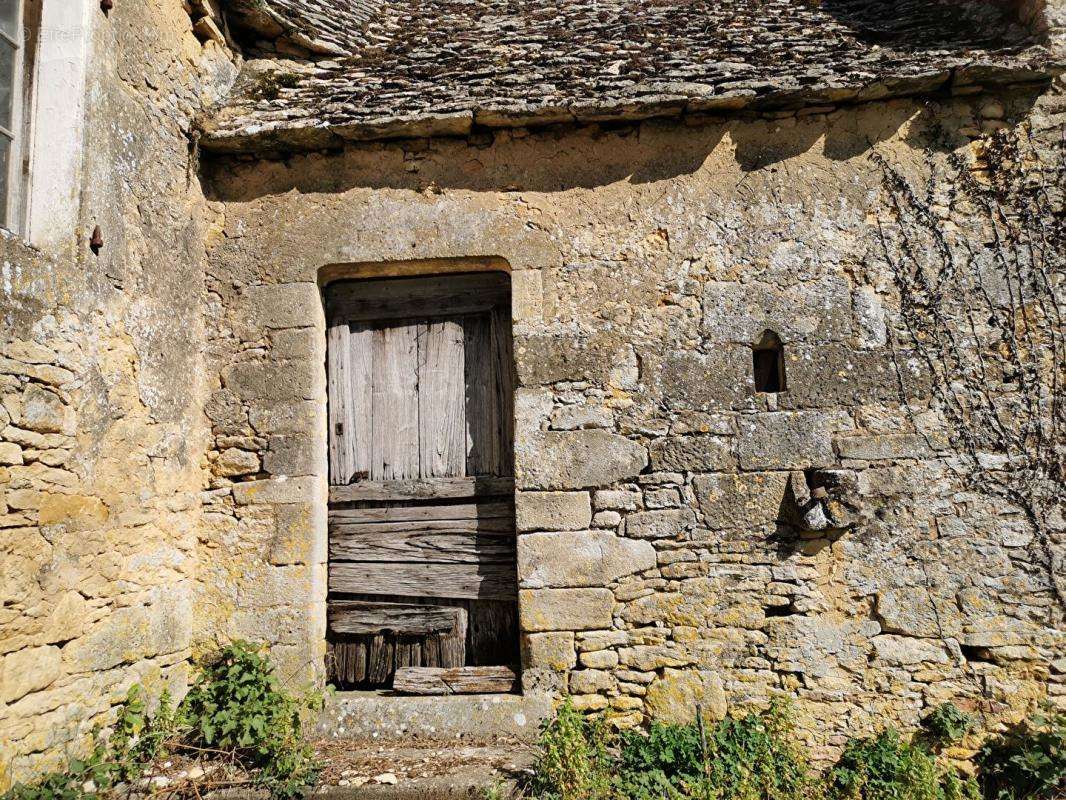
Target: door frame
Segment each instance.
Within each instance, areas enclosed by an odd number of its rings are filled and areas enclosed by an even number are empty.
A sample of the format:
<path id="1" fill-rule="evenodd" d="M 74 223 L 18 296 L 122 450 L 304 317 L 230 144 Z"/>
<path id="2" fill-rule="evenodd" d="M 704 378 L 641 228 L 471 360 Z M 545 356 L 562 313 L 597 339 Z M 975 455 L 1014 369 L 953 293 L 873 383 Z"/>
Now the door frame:
<path id="1" fill-rule="evenodd" d="M 511 306 L 510 323 L 510 336 L 513 343 L 515 318 L 514 312 L 515 296 L 512 271 L 509 263 L 501 257 L 456 257 L 387 262 L 358 262 L 326 265 L 318 271 L 318 284 L 325 324 L 320 336 L 322 340 L 322 372 L 328 384 L 328 344 L 325 340 L 330 325 L 327 294 L 330 286 L 336 282 L 398 278 L 428 278 L 477 273 L 504 273 L 508 279 Z M 330 497 L 336 487 L 331 486 L 331 469 L 327 462 L 325 480 L 327 489 L 323 512 L 328 515 Z M 329 449 L 329 410 L 324 408 L 321 438 Z M 525 648 L 521 646 L 521 625 L 516 616 L 516 633 L 520 639 L 514 643 L 521 662 L 525 661 Z M 324 549 L 328 550 L 330 538 L 328 523 L 320 533 Z M 516 379 L 512 387 L 511 414 L 515 407 L 515 394 L 519 387 Z M 496 483 L 496 479 L 476 478 L 471 480 L 477 484 Z M 512 419 L 512 439 L 505 445 L 511 448 L 513 465 L 514 435 L 514 419 Z M 328 577 L 322 590 L 322 600 L 326 602 L 329 592 Z M 328 625 L 324 624 L 320 628 L 328 639 Z M 520 576 L 516 575 L 516 599 Z M 328 611 L 328 603 L 322 602 L 323 611 Z M 330 561 L 327 555 L 325 562 L 327 573 Z M 514 489 L 510 488 L 512 504 L 514 500 Z M 519 670 L 525 669 L 524 663 L 518 663 Z M 516 614 L 520 614 L 520 609 L 516 603 Z M 513 478 L 509 481 L 512 488 L 515 484 Z"/>

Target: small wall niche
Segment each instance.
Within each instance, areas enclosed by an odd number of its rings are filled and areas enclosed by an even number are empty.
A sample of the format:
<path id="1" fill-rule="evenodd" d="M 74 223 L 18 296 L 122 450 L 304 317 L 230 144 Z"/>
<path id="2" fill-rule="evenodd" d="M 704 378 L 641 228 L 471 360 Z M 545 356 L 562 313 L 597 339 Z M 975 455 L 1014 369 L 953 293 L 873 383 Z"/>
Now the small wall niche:
<path id="1" fill-rule="evenodd" d="M 771 330 L 765 330 L 753 348 L 753 367 L 755 391 L 759 393 L 779 393 L 787 390 L 786 381 L 783 344 L 777 334 Z"/>

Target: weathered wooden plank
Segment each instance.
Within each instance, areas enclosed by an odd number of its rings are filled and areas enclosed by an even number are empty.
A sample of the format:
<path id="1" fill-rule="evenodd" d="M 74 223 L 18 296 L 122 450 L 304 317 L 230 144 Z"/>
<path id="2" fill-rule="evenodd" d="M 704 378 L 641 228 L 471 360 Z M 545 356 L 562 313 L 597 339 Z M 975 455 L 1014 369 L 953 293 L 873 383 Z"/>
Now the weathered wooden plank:
<path id="1" fill-rule="evenodd" d="M 393 634 L 409 636 L 432 634 L 453 634 L 466 629 L 466 610 L 459 607 L 424 605 L 411 605 L 395 603 L 364 601 L 331 601 L 328 606 L 327 617 L 330 631 L 336 634 L 359 635 Z"/>
<path id="2" fill-rule="evenodd" d="M 353 508 L 341 507 L 330 510 L 330 520 L 352 523 L 393 522 L 413 522 L 417 523 L 450 520 L 475 520 L 514 517 L 514 505 L 509 502 L 485 502 L 481 503 L 437 504 L 410 506 L 384 506 L 364 508 Z"/>
<path id="3" fill-rule="evenodd" d="M 372 454 L 370 477 L 375 480 L 416 479 L 419 473 L 418 440 L 417 331 L 417 325 L 408 324 L 382 328 L 374 331 L 373 363 Z"/>
<path id="4" fill-rule="evenodd" d="M 332 320 L 357 321 L 383 321 L 401 318 L 430 317 L 451 314 L 475 313 L 509 301 L 509 277 L 500 273 L 482 273 L 463 275 L 451 275 L 434 278 L 397 279 L 378 281 L 342 281 L 331 284 L 327 292 L 326 305 L 328 318 Z"/>
<path id="5" fill-rule="evenodd" d="M 494 309 L 491 316 L 493 372 L 493 385 L 495 393 L 495 413 L 494 418 L 496 427 L 494 438 L 497 444 L 497 458 L 495 475 L 513 475 L 514 424 L 513 401 L 516 372 L 513 355 L 513 338 L 510 307 Z"/>
<path id="6" fill-rule="evenodd" d="M 366 535 L 382 537 L 390 537 L 398 534 L 413 533 L 422 535 L 445 534 L 451 533 L 477 535 L 514 534 L 514 524 L 511 517 L 502 517 L 473 520 L 460 520 L 354 523 L 339 515 L 330 515 L 330 533 L 344 536 L 351 535 Z"/>
<path id="7" fill-rule="evenodd" d="M 329 440 L 329 470 L 331 484 L 347 485 L 355 473 L 353 413 L 351 391 L 349 341 L 350 335 L 348 323 L 331 326 L 327 332 L 327 348 Z"/>
<path id="8" fill-rule="evenodd" d="M 387 562 L 424 560 L 428 562 L 466 564 L 477 564 L 483 560 L 500 561 L 516 558 L 516 540 L 513 536 L 499 535 L 480 535 L 474 532 L 445 534 L 434 532 L 403 531 L 390 536 L 382 536 L 379 532 L 357 533 L 342 532 L 331 536 L 329 548 L 329 559 L 336 561 L 378 561 Z"/>
<path id="9" fill-rule="evenodd" d="M 513 559 L 506 562 L 444 563 L 331 562 L 329 566 L 329 588 L 331 592 L 371 595 L 481 599 L 514 599 L 517 595 L 516 565 Z"/>
<path id="10" fill-rule="evenodd" d="M 493 386 L 491 322 L 488 314 L 464 317 L 466 400 L 467 475 L 490 475 L 496 473 L 499 445 L 496 435 L 496 395 Z"/>
<path id="11" fill-rule="evenodd" d="M 376 635 L 371 638 L 368 648 L 368 659 L 367 682 L 373 684 L 386 684 L 394 672 L 395 646 L 396 641 L 395 637 L 387 635 Z"/>
<path id="12" fill-rule="evenodd" d="M 399 693 L 421 695 L 439 695 L 505 693 L 516 691 L 518 686 L 518 674 L 513 668 L 498 666 L 481 667 L 463 667 L 450 669 L 409 667 L 397 670 L 393 683 L 394 690 Z"/>
<path id="13" fill-rule="evenodd" d="M 373 354 L 374 332 L 370 327 L 354 325 L 350 329 L 349 344 L 349 403 L 351 424 L 354 429 L 351 437 L 353 465 L 356 479 L 365 479 L 369 477 L 371 468 L 373 409 Z"/>
<path id="14" fill-rule="evenodd" d="M 357 685 L 362 683 L 366 680 L 367 670 L 367 646 L 368 640 L 364 637 L 360 637 L 352 641 L 339 641 L 331 644 L 332 657 L 332 670 L 335 680 L 342 685 Z"/>
<path id="15" fill-rule="evenodd" d="M 513 495 L 514 489 L 514 478 L 468 477 L 464 478 L 440 478 L 425 480 L 366 481 L 345 486 L 335 486 L 330 489 L 330 503 L 339 503 L 369 501 L 392 502 L 434 499 L 451 499 Z"/>
<path id="16" fill-rule="evenodd" d="M 463 329 L 458 319 L 449 319 L 418 326 L 418 381 L 420 478 L 465 476 L 466 470 L 464 352 L 464 338 Z"/>

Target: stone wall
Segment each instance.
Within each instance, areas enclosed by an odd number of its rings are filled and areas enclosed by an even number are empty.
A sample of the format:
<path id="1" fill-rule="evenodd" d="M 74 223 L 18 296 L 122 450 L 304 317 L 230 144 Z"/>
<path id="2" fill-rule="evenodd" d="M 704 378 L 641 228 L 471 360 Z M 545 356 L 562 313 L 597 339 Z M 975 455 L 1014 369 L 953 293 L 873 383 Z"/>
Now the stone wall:
<path id="1" fill-rule="evenodd" d="M 225 210 L 225 228 L 208 255 L 214 298 L 210 327 L 219 380 L 209 411 L 215 431 L 215 486 L 209 506 L 218 534 L 216 606 L 264 610 L 223 622 L 219 633 L 254 630 L 313 662 L 321 650 L 324 453 L 323 324 L 316 286 L 325 275 L 387 274 L 431 258 L 443 269 L 462 269 L 462 258 L 503 257 L 512 269 L 515 320 L 520 598 L 526 691 L 573 695 L 579 708 L 605 710 L 623 726 L 651 717 L 684 718 L 698 699 L 717 714 L 783 690 L 797 698 L 807 736 L 827 753 L 846 735 L 890 718 L 909 724 L 927 707 L 948 698 L 997 718 L 1048 695 L 1062 697 L 1063 643 L 1047 571 L 1019 513 L 966 488 L 957 456 L 912 356 L 896 346 L 897 297 L 876 233 L 886 219 L 874 150 L 918 183 L 945 130 L 963 154 L 972 140 L 1030 117 L 1046 130 L 1059 119 L 1022 92 L 991 98 L 972 85 L 951 100 L 820 108 L 726 121 L 711 118 L 532 132 L 521 129 L 478 138 L 373 144 L 273 161 L 219 159 L 206 165 L 211 197 Z M 755 395 L 751 347 L 768 328 L 785 342 L 788 393 Z M 907 410 L 899 405 L 901 382 L 915 399 Z M 819 483 L 834 490 L 819 502 Z"/>
<path id="2" fill-rule="evenodd" d="M 91 30 L 46 30 L 48 37 L 90 38 L 91 66 L 80 190 L 81 220 L 54 250 L 39 252 L 6 233 L 0 241 L 0 407 L 0 763 L 0 786 L 56 764 L 87 747 L 92 726 L 105 723 L 133 681 L 144 682 L 154 695 L 164 686 L 183 692 L 194 641 L 193 617 L 205 430 L 200 382 L 202 262 L 210 219 L 192 172 L 189 132 L 194 115 L 232 79 L 231 59 L 215 44 L 201 43 L 180 0 L 116 3 L 108 17 L 93 3 Z M 99 224 L 105 243 L 97 256 L 88 249 L 90 233 Z"/>

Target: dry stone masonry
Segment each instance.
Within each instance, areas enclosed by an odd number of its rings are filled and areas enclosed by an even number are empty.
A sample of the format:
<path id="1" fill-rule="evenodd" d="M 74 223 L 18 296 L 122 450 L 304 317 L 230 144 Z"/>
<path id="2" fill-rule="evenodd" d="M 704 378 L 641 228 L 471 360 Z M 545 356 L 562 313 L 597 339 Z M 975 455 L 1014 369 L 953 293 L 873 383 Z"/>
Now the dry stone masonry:
<path id="1" fill-rule="evenodd" d="M 92 58 L 79 220 L 62 248 L 37 249 L 5 233 L 0 246 L 0 782 L 24 778 L 84 748 L 133 682 L 184 692 L 192 660 L 232 637 L 266 642 L 283 678 L 295 685 L 326 683 L 329 548 L 325 286 L 332 280 L 500 271 L 510 276 L 515 371 L 514 498 L 522 691 L 543 709 L 564 695 L 621 726 L 690 718 L 697 702 L 717 717 L 780 692 L 796 698 L 803 737 L 829 757 L 848 735 L 888 720 L 910 725 L 930 706 L 951 699 L 995 726 L 1045 699 L 1066 703 L 1066 648 L 1060 595 L 1066 540 L 1061 504 L 1039 536 L 1017 504 L 972 482 L 972 458 L 997 470 L 1011 466 L 1001 452 L 966 453 L 908 328 L 892 256 L 901 217 L 884 192 L 885 164 L 924 193 L 954 164 L 985 181 L 995 135 L 1021 136 L 1032 144 L 1031 174 L 1052 188 L 1048 228 L 1061 231 L 1062 34 L 1063 3 L 564 2 L 524 12 L 508 2 L 376 3 L 348 0 L 147 0 L 88 15 Z M 952 241 L 985 253 L 991 233 L 934 190 L 931 215 Z M 780 392 L 756 392 L 755 349 L 775 343 Z M 372 711 L 397 729 L 421 726 L 375 699 Z M 87 247 L 96 225 L 105 233 L 99 256 Z"/>

